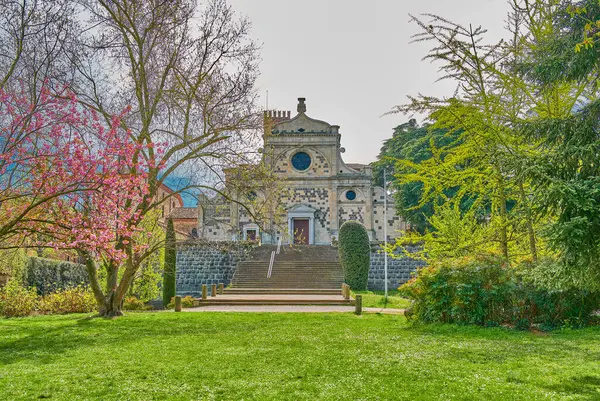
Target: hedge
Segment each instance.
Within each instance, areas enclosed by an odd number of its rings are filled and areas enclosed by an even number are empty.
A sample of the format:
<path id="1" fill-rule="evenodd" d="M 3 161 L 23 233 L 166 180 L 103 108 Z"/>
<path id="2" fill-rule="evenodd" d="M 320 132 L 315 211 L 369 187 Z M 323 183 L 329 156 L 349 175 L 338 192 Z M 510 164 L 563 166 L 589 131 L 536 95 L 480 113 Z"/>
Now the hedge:
<path id="1" fill-rule="evenodd" d="M 370 265 L 370 254 L 371 252 L 370 243 L 366 229 L 362 224 L 356 221 L 347 221 L 340 227 L 339 234 L 339 245 L 338 245 L 340 261 L 343 269 L 345 283 L 349 285 L 352 289 L 358 291 L 367 290 L 368 278 L 368 273 Z"/>
<path id="2" fill-rule="evenodd" d="M 29 287 L 35 287 L 39 295 L 44 295 L 71 287 L 81 286 L 79 285 L 87 286 L 89 282 L 88 274 L 84 265 L 64 261 L 35 257 L 29 257 L 25 273 L 24 283 Z"/>

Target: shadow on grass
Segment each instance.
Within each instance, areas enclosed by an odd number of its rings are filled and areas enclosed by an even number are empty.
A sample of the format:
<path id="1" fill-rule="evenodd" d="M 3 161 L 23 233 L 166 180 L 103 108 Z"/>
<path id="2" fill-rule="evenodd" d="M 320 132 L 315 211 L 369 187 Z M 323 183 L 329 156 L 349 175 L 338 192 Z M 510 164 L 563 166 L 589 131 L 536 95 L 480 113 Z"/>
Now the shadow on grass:
<path id="1" fill-rule="evenodd" d="M 600 397 L 600 376 L 583 375 L 578 376 L 574 376 L 558 384 L 545 387 L 552 391 L 572 395 L 576 394 L 580 396 L 578 399 L 591 400 L 598 400 Z"/>
<path id="2" fill-rule="evenodd" d="M 92 320 L 88 316 L 75 319 L 66 324 L 62 323 L 58 326 L 51 323 L 47 325 L 41 324 L 27 324 L 25 319 L 9 326 L 4 328 L 2 332 L 4 339 L 0 339 L 0 364 L 6 365 L 23 360 L 34 360 L 38 363 L 51 363 L 56 356 L 77 348 L 97 343 L 99 338 L 89 335 L 87 328 L 92 326 Z M 18 337 L 12 341 L 10 337 Z M 38 319 L 35 317 L 30 319 Z"/>

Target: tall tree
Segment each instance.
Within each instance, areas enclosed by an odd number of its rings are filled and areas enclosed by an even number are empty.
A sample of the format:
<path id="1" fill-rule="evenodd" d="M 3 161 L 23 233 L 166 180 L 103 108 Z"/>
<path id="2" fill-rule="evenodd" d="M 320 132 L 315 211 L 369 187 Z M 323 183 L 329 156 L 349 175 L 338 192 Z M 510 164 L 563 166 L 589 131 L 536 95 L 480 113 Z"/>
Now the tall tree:
<path id="1" fill-rule="evenodd" d="M 598 78 L 600 57 L 597 51 L 600 14 L 600 4 L 596 1 L 587 0 L 578 2 L 560 3 L 552 17 L 552 34 L 539 39 L 535 48 L 521 66 L 529 80 L 539 84 L 546 90 L 559 87 L 585 87 L 586 91 L 581 91 L 578 104 L 573 106 L 567 115 L 550 114 L 524 124 L 524 132 L 532 139 L 541 143 L 539 154 L 531 161 L 533 167 L 529 171 L 533 184 L 540 194 L 536 201 L 542 214 L 554 216 L 548 230 L 553 248 L 560 256 L 559 264 L 547 265 L 548 286 L 571 287 L 597 290 L 600 286 L 600 168 L 598 164 L 598 155 L 600 151 L 600 101 L 598 97 Z"/>
<path id="2" fill-rule="evenodd" d="M 210 0 L 200 9 L 193 0 L 161 1 L 89 1 L 81 2 L 90 18 L 81 37 L 85 51 L 72 56 L 78 72 L 76 88 L 81 102 L 107 118 L 124 105 L 131 104 L 133 110 L 120 122 L 135 142 L 145 144 L 133 157 L 133 161 L 146 160 L 150 166 L 147 171 L 148 197 L 136 207 L 141 218 L 177 193 L 159 200 L 156 195 L 161 184 L 172 175 L 203 172 L 202 182 L 197 181 L 178 192 L 194 187 L 216 189 L 210 178 L 222 175 L 222 165 L 234 166 L 251 162 L 258 119 L 255 107 L 254 84 L 257 76 L 258 48 L 249 37 L 250 22 L 244 18 L 238 18 L 224 0 Z M 120 315 L 120 304 L 141 264 L 149 256 L 147 251 L 136 252 L 136 239 L 121 237 L 114 244 L 119 249 L 124 249 L 128 257 L 124 265 L 104 264 L 109 280 L 115 283 L 108 294 L 96 294 L 108 300 L 103 312 L 110 315 Z M 137 175 L 140 171 L 133 168 L 128 174 Z"/>

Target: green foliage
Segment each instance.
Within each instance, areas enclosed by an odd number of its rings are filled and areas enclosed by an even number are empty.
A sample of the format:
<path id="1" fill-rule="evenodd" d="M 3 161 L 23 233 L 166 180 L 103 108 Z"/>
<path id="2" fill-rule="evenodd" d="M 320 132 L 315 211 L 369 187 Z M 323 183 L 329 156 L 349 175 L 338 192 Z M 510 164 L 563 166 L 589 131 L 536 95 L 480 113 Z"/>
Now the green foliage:
<path id="1" fill-rule="evenodd" d="M 35 288 L 28 288 L 22 285 L 16 280 L 10 280 L 0 291 L 0 316 L 11 317 L 27 316 L 35 313 L 42 314 L 87 313 L 97 310 L 97 303 L 90 289 L 84 286 L 68 287 L 56 291 L 42 296 L 38 295 Z"/>
<path id="2" fill-rule="evenodd" d="M 44 295 L 65 288 L 82 285 L 86 285 L 90 282 L 85 266 L 65 261 L 33 257 L 29 257 L 24 282 L 27 287 L 35 287 L 40 295 Z"/>
<path id="3" fill-rule="evenodd" d="M 16 280 L 9 280 L 7 284 L 0 290 L 0 316 L 11 317 L 15 317 L 26 316 L 32 313 L 35 309 L 37 305 L 38 297 L 35 289 L 28 289 L 24 287 Z"/>
<path id="4" fill-rule="evenodd" d="M 393 191 L 398 213 L 403 219 L 411 224 L 413 228 L 419 232 L 424 232 L 426 228 L 431 228 L 427 220 L 434 212 L 434 199 L 429 199 L 422 201 L 424 186 L 423 182 L 411 180 L 405 180 L 406 175 L 415 172 L 412 163 L 420 163 L 433 157 L 433 152 L 440 147 L 446 147 L 451 148 L 455 146 L 458 134 L 451 130 L 439 129 L 431 129 L 429 123 L 419 127 L 416 120 L 412 119 L 407 123 L 399 125 L 394 130 L 392 138 L 385 140 L 378 156 L 377 161 L 373 163 L 374 181 L 376 185 L 383 186 L 383 170 L 387 169 L 388 188 Z M 446 191 L 446 195 L 450 196 L 456 192 L 456 188 Z"/>
<path id="5" fill-rule="evenodd" d="M 184 296 L 186 297 L 182 297 L 182 308 L 191 308 L 194 306 L 193 301 L 194 301 L 193 297 L 189 296 Z M 175 297 L 172 297 L 170 301 L 167 306 L 167 308 L 173 309 L 175 305 Z"/>
<path id="6" fill-rule="evenodd" d="M 600 293 L 593 293 L 575 290 L 563 291 L 552 291 L 537 287 L 530 278 L 537 266 L 522 265 L 518 268 L 509 267 L 504 259 L 497 256 L 484 256 L 480 257 L 468 257 L 437 262 L 419 270 L 418 275 L 402 286 L 399 292 L 415 301 L 407 316 L 429 323 L 435 322 L 489 325 L 512 324 L 521 328 L 527 328 L 536 325 L 546 328 L 556 327 L 565 325 L 578 326 L 589 324 L 593 319 L 593 314 L 600 306 Z"/>
<path id="7" fill-rule="evenodd" d="M 144 302 L 157 299 L 161 296 L 161 285 L 164 269 L 163 265 L 164 259 L 165 230 L 160 224 L 160 212 L 158 208 L 146 213 L 141 224 L 144 233 L 150 233 L 152 235 L 144 237 L 140 235 L 136 239 L 136 243 L 141 244 L 145 244 L 148 248 L 149 254 L 144 260 L 137 271 L 131 284 L 129 294 L 136 297 Z"/>
<path id="8" fill-rule="evenodd" d="M 91 291 L 86 287 L 79 286 L 62 289 L 39 298 L 38 311 L 44 314 L 84 313 L 92 312 L 97 310 L 97 303 Z"/>
<path id="9" fill-rule="evenodd" d="M 153 308 L 149 305 L 148 305 L 143 301 L 134 296 L 129 296 L 124 299 L 123 308 L 125 310 L 150 310 Z"/>
<path id="10" fill-rule="evenodd" d="M 165 243 L 164 262 L 163 287 L 163 305 L 167 305 L 176 292 L 176 244 L 175 233 L 172 219 L 167 219 L 167 226 Z"/>
<path id="11" fill-rule="evenodd" d="M 0 274 L 5 274 L 12 278 L 20 281 L 24 278 L 28 260 L 25 249 L 21 248 L 17 248 L 15 249 L 5 249 L 0 250 Z"/>
<path id="12" fill-rule="evenodd" d="M 370 265 L 370 243 L 366 229 L 362 224 L 356 221 L 347 221 L 340 227 L 339 234 L 339 252 L 340 260 L 344 273 L 345 282 L 354 290 L 366 290 L 368 281 L 368 273 Z"/>
<path id="13" fill-rule="evenodd" d="M 431 228 L 423 234 L 413 231 L 409 231 L 396 239 L 396 243 L 388 250 L 393 255 L 397 254 L 396 249 L 402 250 L 404 254 L 413 258 L 419 258 L 423 260 L 441 260 L 450 258 L 488 253 L 496 247 L 492 241 L 494 233 L 489 225 L 481 222 L 476 217 L 473 209 L 462 212 L 459 206 L 449 202 L 440 206 L 436 205 L 434 209 L 435 213 L 427 219 Z M 404 246 L 416 244 L 422 244 L 416 253 L 413 248 L 410 252 Z"/>

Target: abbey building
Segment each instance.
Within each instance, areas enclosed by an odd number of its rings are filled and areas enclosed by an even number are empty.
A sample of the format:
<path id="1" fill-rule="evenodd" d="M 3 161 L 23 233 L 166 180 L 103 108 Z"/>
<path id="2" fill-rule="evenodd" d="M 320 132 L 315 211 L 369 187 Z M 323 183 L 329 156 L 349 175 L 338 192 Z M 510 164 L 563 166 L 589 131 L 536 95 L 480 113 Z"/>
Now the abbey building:
<path id="1" fill-rule="evenodd" d="M 290 112 L 264 111 L 264 131 L 263 164 L 279 182 L 279 190 L 276 201 L 277 211 L 262 214 L 259 222 L 248 206 L 244 207 L 244 200 L 264 196 L 260 188 L 241 194 L 230 190 L 230 200 L 221 196 L 200 199 L 198 209 L 181 208 L 175 209 L 172 215 L 179 232 L 186 231 L 192 236 L 214 241 L 251 240 L 267 243 L 284 243 L 328 245 L 336 241 L 339 228 L 345 221 L 354 220 L 361 222 L 366 228 L 372 241 L 383 241 L 385 225 L 389 240 L 398 236 L 400 230 L 406 229 L 405 224 L 396 214 L 392 199 L 388 199 L 387 220 L 384 216 L 384 192 L 382 188 L 373 185 L 371 166 L 347 163 L 342 158 L 345 149 L 340 145 L 341 138 L 340 127 L 307 116 L 305 98 L 298 98 L 297 113 L 293 118 Z"/>

